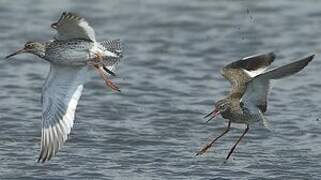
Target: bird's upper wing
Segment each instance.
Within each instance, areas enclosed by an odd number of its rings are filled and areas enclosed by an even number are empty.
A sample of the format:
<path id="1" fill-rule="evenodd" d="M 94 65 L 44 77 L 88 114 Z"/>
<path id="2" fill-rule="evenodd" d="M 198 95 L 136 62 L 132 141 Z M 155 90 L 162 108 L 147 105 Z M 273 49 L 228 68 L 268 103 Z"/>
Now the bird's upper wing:
<path id="1" fill-rule="evenodd" d="M 54 37 L 55 39 L 60 41 L 74 39 L 83 39 L 95 42 L 95 34 L 94 30 L 88 23 L 85 19 L 73 13 L 67 12 L 63 12 L 61 16 L 57 22 L 52 24 L 51 27 L 57 30 L 57 34 Z"/>
<path id="2" fill-rule="evenodd" d="M 73 125 L 75 116 L 75 112 L 79 98 L 80 98 L 83 87 L 83 83 L 84 84 L 88 75 L 89 70 L 87 66 L 67 66 L 57 65 L 51 64 L 49 73 L 43 88 L 42 97 L 42 104 L 43 108 L 42 113 L 42 127 L 41 146 L 41 150 L 39 160 L 43 162 L 50 159 L 52 156 L 56 154 L 66 140 L 67 136 L 70 132 Z"/>
<path id="3" fill-rule="evenodd" d="M 244 92 L 246 87 L 246 83 L 254 77 L 263 72 L 268 68 L 273 61 L 274 61 L 275 57 L 274 53 L 270 53 L 257 55 L 246 57 L 240 60 L 231 63 L 227 65 L 223 68 L 221 69 L 221 73 L 226 79 L 230 81 L 231 85 L 230 95 L 235 96 L 239 98 L 241 98 Z"/>
<path id="4" fill-rule="evenodd" d="M 279 79 L 296 73 L 303 69 L 309 62 L 313 59 L 314 55 L 312 55 L 297 61 L 280 67 L 268 72 L 262 74 L 257 76 L 247 83 L 245 92 L 243 96 L 242 97 L 241 101 L 245 106 L 252 107 L 256 107 L 260 109 L 263 113 L 266 111 L 267 107 L 267 97 L 269 92 L 270 86 L 270 79 Z"/>

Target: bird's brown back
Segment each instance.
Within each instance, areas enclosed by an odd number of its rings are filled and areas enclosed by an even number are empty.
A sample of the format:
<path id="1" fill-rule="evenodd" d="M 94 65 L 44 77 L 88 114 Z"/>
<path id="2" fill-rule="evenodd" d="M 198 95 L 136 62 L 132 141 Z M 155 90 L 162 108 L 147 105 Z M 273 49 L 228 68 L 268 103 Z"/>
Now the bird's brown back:
<path id="1" fill-rule="evenodd" d="M 266 69 L 274 61 L 275 57 L 274 53 L 270 53 L 257 55 L 245 58 L 242 59 L 231 63 L 222 68 L 221 71 L 222 76 L 226 79 L 231 83 L 231 87 L 230 92 L 228 97 L 232 98 L 233 99 L 241 99 L 246 89 L 246 85 L 248 81 L 250 81 L 253 77 L 250 76 L 245 70 L 250 72 L 251 71 L 255 71 L 261 69 Z"/>

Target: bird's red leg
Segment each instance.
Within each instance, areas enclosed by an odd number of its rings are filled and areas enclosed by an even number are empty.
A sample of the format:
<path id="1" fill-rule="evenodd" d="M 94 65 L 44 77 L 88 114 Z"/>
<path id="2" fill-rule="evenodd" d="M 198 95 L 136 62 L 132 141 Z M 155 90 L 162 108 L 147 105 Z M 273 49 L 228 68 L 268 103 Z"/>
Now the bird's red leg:
<path id="1" fill-rule="evenodd" d="M 92 59 L 93 62 L 91 63 L 94 67 L 98 73 L 105 82 L 105 84 L 113 90 L 117 91 L 121 91 L 120 90 L 108 77 L 105 73 L 103 67 L 104 66 L 101 62 L 103 61 L 103 55 L 101 53 L 97 52 L 95 55 L 97 56 Z"/>
<path id="2" fill-rule="evenodd" d="M 196 153 L 196 157 L 197 155 L 201 155 L 205 153 L 205 151 L 206 153 L 208 149 L 211 148 L 215 141 L 217 140 L 227 133 L 230 129 L 231 121 L 230 122 L 229 120 L 228 125 L 224 132 L 217 137 L 209 143 L 203 147 L 200 151 Z"/>
<path id="3" fill-rule="evenodd" d="M 238 140 L 234 145 L 230 151 L 227 157 L 226 158 L 227 161 L 231 155 L 238 144 L 244 136 L 248 131 L 249 129 L 249 125 L 247 124 L 246 128 L 242 135 L 240 136 Z"/>
<path id="4" fill-rule="evenodd" d="M 98 73 L 105 82 L 107 86 L 109 86 L 112 90 L 119 91 L 121 90 L 109 79 L 108 78 L 105 73 L 101 66 L 97 65 L 94 65 L 94 67 Z"/>

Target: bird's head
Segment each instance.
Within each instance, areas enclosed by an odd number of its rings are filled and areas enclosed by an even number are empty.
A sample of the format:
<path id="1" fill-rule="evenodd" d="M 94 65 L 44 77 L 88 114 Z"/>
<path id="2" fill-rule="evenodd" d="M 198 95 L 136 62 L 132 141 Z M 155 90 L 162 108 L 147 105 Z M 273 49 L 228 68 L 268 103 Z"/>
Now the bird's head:
<path id="1" fill-rule="evenodd" d="M 210 118 L 207 122 L 215 118 L 219 115 L 230 110 L 230 102 L 228 100 L 224 99 L 217 101 L 214 106 L 215 106 L 214 110 L 212 111 L 203 118 L 211 117 Z"/>
<path id="2" fill-rule="evenodd" d="M 35 42 L 29 41 L 27 42 L 26 42 L 23 48 L 17 50 L 13 53 L 7 56 L 6 55 L 6 59 L 14 56 L 20 54 L 25 53 L 29 53 L 39 56 L 39 57 L 43 57 L 45 53 L 45 48 L 44 44 L 43 44 L 39 42 Z"/>

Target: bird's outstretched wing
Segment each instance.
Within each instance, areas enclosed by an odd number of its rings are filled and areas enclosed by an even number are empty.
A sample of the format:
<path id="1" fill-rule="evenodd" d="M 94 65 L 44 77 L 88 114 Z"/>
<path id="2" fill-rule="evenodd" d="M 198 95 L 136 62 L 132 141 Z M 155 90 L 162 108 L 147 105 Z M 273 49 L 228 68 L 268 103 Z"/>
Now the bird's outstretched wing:
<path id="1" fill-rule="evenodd" d="M 83 83 L 85 83 L 89 70 L 87 66 L 67 66 L 57 65 L 51 64 L 50 71 L 47 78 L 43 88 L 42 97 L 42 104 L 43 108 L 42 113 L 42 124 L 41 147 L 40 155 L 38 161 L 44 162 L 48 160 L 56 154 L 66 140 L 67 136 L 70 132 L 74 122 L 75 116 L 75 112 L 79 98 L 80 98 L 83 87 Z"/>
<path id="2" fill-rule="evenodd" d="M 231 63 L 222 68 L 221 71 L 222 76 L 226 78 L 231 84 L 231 86 L 230 95 L 235 96 L 239 98 L 241 98 L 244 92 L 246 87 L 246 83 L 254 77 L 264 72 L 271 64 L 274 61 L 275 57 L 274 53 L 270 53 L 257 55 L 246 57 L 240 60 Z"/>
<path id="3" fill-rule="evenodd" d="M 55 40 L 61 41 L 73 39 L 81 39 L 88 40 L 94 42 L 96 42 L 94 29 L 91 27 L 85 19 L 73 13 L 67 12 L 63 12 L 61 16 L 58 21 L 52 24 L 51 27 L 57 30 L 57 34 L 54 36 Z"/>
<path id="4" fill-rule="evenodd" d="M 267 107 L 267 97 L 269 92 L 270 86 L 270 80 L 273 79 L 279 79 L 296 73 L 300 71 L 313 59 L 314 55 L 312 55 L 304 58 L 295 62 L 285 65 L 270 71 L 257 76 L 247 83 L 245 92 L 243 96 L 242 97 L 241 101 L 244 106 L 248 106 L 248 108 L 259 108 L 263 113 L 266 111 Z"/>

